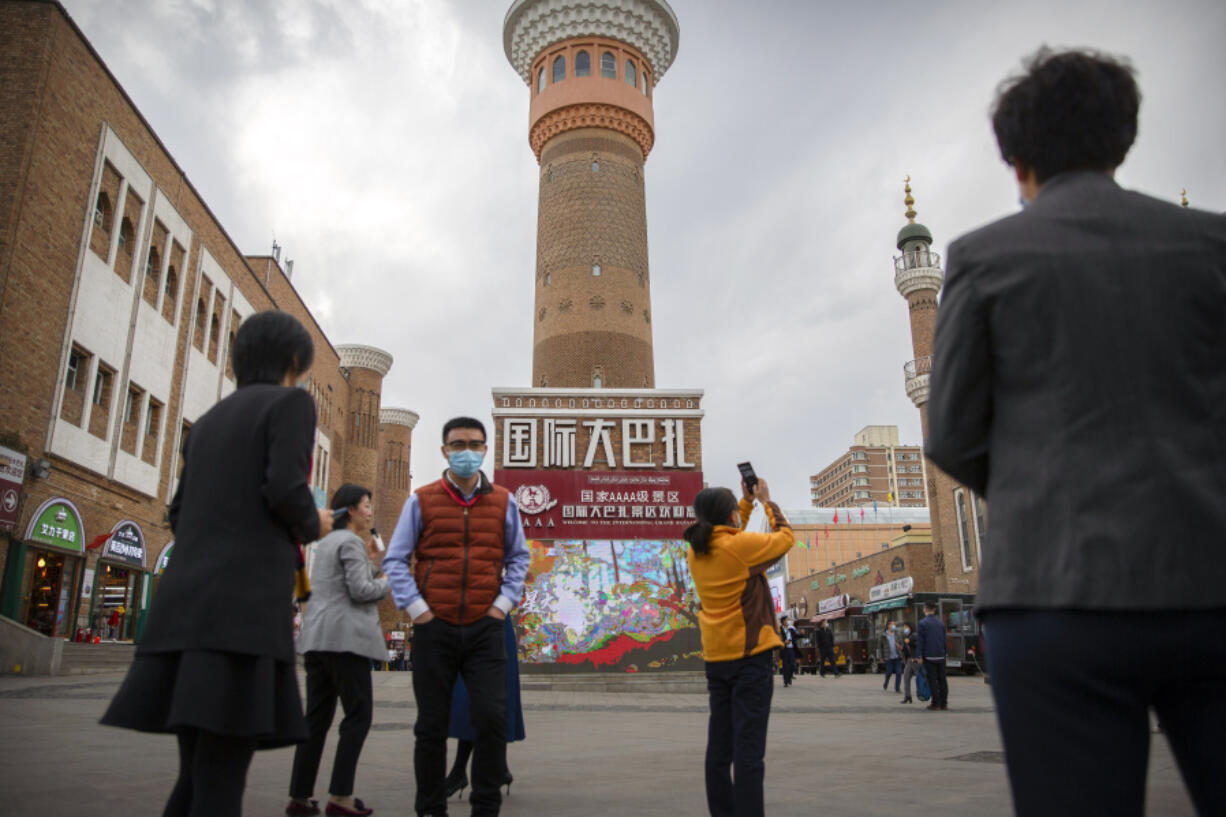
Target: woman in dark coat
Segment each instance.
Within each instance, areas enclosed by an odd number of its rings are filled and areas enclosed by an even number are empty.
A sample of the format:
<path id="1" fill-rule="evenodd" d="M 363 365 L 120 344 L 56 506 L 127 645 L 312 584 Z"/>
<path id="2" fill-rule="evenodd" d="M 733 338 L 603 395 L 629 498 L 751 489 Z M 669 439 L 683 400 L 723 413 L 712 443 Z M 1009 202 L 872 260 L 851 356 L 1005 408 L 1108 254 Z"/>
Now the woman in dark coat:
<path id="1" fill-rule="evenodd" d="M 449 732 L 449 737 L 457 738 L 457 753 L 452 767 L 445 781 L 446 797 L 458 792 L 462 795 L 469 782 L 467 769 L 475 738 L 474 730 L 470 720 L 468 692 L 462 678 L 457 677 L 453 690 Z M 509 616 L 504 621 L 504 635 L 507 660 L 506 667 L 507 743 L 525 740 L 525 734 L 519 681 L 518 650 L 514 626 Z M 506 786 L 509 793 L 513 778 L 509 768 L 505 768 L 501 784 Z"/>
<path id="2" fill-rule="evenodd" d="M 275 311 L 252 314 L 239 328 L 231 353 L 238 389 L 197 419 L 183 447 L 183 470 L 168 515 L 176 541 L 175 552 L 161 579 L 137 655 L 101 723 L 144 731 L 177 734 L 181 769 L 163 816 L 239 816 L 246 773 L 255 750 L 293 744 L 308 737 L 295 675 L 291 604 L 300 543 L 312 541 L 331 528 L 331 512 L 316 510 L 309 484 L 316 411 L 309 393 L 294 387 L 304 380 L 313 359 L 313 344 L 305 328 L 289 314 Z"/>

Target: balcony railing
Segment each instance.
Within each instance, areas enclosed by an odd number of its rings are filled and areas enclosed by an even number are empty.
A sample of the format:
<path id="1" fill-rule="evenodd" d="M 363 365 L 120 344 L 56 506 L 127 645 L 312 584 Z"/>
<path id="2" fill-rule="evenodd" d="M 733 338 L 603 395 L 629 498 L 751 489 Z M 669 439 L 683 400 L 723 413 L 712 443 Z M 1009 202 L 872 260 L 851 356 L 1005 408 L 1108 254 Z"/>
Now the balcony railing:
<path id="1" fill-rule="evenodd" d="M 940 255 L 930 250 L 911 250 L 894 259 L 896 274 L 902 273 L 908 270 L 927 268 L 940 268 Z"/>
<path id="2" fill-rule="evenodd" d="M 904 375 L 906 381 L 910 381 L 921 375 L 927 375 L 931 373 L 932 356 L 928 355 L 908 362 L 904 366 Z"/>

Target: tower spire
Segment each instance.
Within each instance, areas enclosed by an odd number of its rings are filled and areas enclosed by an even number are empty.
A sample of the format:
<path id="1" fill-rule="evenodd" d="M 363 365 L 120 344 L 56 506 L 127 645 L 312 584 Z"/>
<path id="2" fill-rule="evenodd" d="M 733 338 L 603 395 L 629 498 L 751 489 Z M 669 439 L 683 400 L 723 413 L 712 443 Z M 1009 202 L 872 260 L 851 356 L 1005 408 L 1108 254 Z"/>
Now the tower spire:
<path id="1" fill-rule="evenodd" d="M 1187 193 L 1186 188 L 1181 189 L 1181 206 L 1185 208 L 1189 207 L 1189 201 L 1187 197 Z"/>
<path id="2" fill-rule="evenodd" d="M 905 214 L 909 223 L 914 223 L 917 213 L 914 208 L 915 201 L 911 194 L 912 190 L 910 184 L 910 177 L 909 174 L 905 177 L 905 186 L 904 190 L 905 194 L 904 203 L 907 207 Z"/>

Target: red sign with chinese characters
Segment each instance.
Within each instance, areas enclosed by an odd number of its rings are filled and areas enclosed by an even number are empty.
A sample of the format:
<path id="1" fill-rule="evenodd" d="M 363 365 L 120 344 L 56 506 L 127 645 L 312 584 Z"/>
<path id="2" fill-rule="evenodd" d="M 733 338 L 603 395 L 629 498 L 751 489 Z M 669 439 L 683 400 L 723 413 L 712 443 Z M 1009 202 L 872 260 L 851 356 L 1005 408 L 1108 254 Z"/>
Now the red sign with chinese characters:
<path id="1" fill-rule="evenodd" d="M 679 539 L 684 529 L 694 522 L 693 501 L 703 484 L 701 471 L 668 471 L 573 471 L 500 469 L 495 472 L 494 482 L 511 491 L 516 498 L 525 531 L 529 538 L 554 539 Z"/>

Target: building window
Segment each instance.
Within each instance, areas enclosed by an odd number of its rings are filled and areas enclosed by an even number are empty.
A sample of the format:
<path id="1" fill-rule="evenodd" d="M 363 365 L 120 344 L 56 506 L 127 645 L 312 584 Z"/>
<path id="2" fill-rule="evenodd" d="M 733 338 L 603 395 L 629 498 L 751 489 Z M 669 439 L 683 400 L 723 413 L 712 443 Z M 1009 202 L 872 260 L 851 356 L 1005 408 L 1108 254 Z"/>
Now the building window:
<path id="1" fill-rule="evenodd" d="M 649 76 L 645 68 L 642 74 L 642 89 L 644 96 L 649 96 L 648 91 L 650 83 L 649 80 Z"/>
<path id="2" fill-rule="evenodd" d="M 550 273 L 546 273 L 544 279 L 544 283 L 546 286 L 550 285 L 551 281 L 551 275 Z"/>
<path id="3" fill-rule="evenodd" d="M 118 244 L 119 251 L 127 253 L 129 250 L 129 246 L 132 240 L 133 230 L 130 220 L 125 217 L 121 222 L 121 226 Z"/>
<path id="4" fill-rule="evenodd" d="M 537 76 L 537 92 L 540 93 L 545 89 L 546 79 L 546 74 L 544 66 L 539 68 Z"/>
<path id="5" fill-rule="evenodd" d="M 204 351 L 204 335 L 205 331 L 207 306 L 204 297 L 199 297 L 196 308 L 196 323 L 194 337 L 194 345 L 199 351 Z"/>
<path id="6" fill-rule="evenodd" d="M 144 299 L 156 308 L 159 285 L 160 259 L 156 248 L 150 248 L 146 261 L 143 294 Z"/>
<path id="7" fill-rule="evenodd" d="M 94 225 L 103 231 L 109 233 L 111 226 L 111 207 L 109 198 L 105 192 L 100 192 L 97 199 L 94 214 L 93 221 Z"/>
<path id="8" fill-rule="evenodd" d="M 976 539 L 976 551 L 977 559 L 981 560 L 982 549 L 984 545 L 986 537 L 986 527 L 987 523 L 986 519 L 987 509 L 985 499 L 976 495 L 972 495 L 972 505 L 974 512 Z"/>
<path id="9" fill-rule="evenodd" d="M 626 60 L 625 65 L 625 78 L 627 83 L 634 87 L 637 87 L 637 71 L 634 63 L 630 60 Z"/>
<path id="10" fill-rule="evenodd" d="M 67 389 L 74 391 L 79 391 L 84 368 L 87 363 L 88 359 L 86 355 L 74 347 L 70 352 L 67 368 L 65 385 Z"/>
<path id="11" fill-rule="evenodd" d="M 151 437 L 156 436 L 160 426 L 161 404 L 157 401 L 150 398 L 149 409 L 146 417 L 145 432 L 146 436 Z"/>
<path id="12" fill-rule="evenodd" d="M 589 53 L 585 50 L 580 50 L 575 57 L 575 77 L 586 77 L 591 75 L 591 59 Z"/>
<path id="13" fill-rule="evenodd" d="M 591 166 L 592 172 L 599 172 L 599 161 L 594 159 Z"/>
<path id="14" fill-rule="evenodd" d="M 125 403 L 124 412 L 124 423 L 129 425 L 134 423 L 138 417 L 139 412 L 140 398 L 142 394 L 141 390 L 130 384 Z"/>
<path id="15" fill-rule="evenodd" d="M 616 79 L 616 63 L 614 55 L 610 52 L 605 51 L 601 57 L 601 73 L 602 77 Z"/>
<path id="16" fill-rule="evenodd" d="M 601 274 L 601 265 L 598 263 L 594 263 L 592 266 L 592 275 L 595 277 L 599 277 Z"/>
<path id="17" fill-rule="evenodd" d="M 112 373 L 106 368 L 100 365 L 96 373 L 92 398 L 93 405 L 105 408 L 109 405 L 109 400 L 111 385 Z"/>
<path id="18" fill-rule="evenodd" d="M 553 62 L 552 73 L 552 82 L 557 83 L 565 80 L 566 65 L 564 56 L 557 56 Z"/>
<path id="19" fill-rule="evenodd" d="M 966 503 L 966 491 L 960 488 L 955 490 L 954 495 L 957 517 L 957 524 L 962 565 L 964 572 L 972 569 L 971 543 L 968 526 L 968 511 Z"/>

